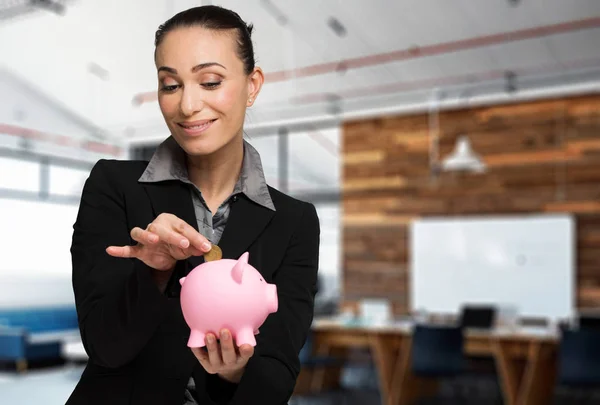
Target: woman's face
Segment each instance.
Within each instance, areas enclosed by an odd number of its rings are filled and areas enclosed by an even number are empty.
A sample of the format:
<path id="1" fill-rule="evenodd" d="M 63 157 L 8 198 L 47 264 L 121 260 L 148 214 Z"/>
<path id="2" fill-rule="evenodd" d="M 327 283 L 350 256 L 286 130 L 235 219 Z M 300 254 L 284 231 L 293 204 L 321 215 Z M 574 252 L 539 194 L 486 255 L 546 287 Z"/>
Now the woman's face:
<path id="1" fill-rule="evenodd" d="M 158 98 L 161 111 L 173 137 L 189 155 L 197 156 L 210 154 L 229 144 L 233 140 L 244 135 L 242 131 L 247 106 L 252 105 L 257 96 L 264 79 L 261 71 L 257 68 L 249 76 L 245 74 L 242 60 L 238 57 L 235 31 L 213 31 L 198 27 L 177 28 L 166 34 L 156 51 L 156 63 L 158 74 Z"/>

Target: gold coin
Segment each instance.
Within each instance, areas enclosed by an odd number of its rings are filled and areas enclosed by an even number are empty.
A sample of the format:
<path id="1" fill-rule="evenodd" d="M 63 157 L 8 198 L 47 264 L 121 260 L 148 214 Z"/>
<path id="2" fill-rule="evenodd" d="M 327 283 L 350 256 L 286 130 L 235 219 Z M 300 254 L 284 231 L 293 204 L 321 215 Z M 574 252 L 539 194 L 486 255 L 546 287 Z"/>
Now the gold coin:
<path id="1" fill-rule="evenodd" d="M 220 260 L 222 257 L 222 251 L 218 245 L 213 244 L 210 251 L 204 254 L 204 257 L 206 262 Z"/>

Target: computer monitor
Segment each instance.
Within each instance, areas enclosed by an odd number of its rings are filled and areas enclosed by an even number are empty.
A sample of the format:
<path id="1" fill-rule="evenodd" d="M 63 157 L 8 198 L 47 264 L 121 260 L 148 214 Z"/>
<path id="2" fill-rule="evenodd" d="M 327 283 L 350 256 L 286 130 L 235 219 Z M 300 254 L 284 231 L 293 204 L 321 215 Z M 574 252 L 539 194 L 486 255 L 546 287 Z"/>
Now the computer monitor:
<path id="1" fill-rule="evenodd" d="M 460 323 L 461 327 L 466 328 L 486 329 L 490 329 L 494 327 L 497 309 L 493 306 L 481 305 L 464 305 L 461 311 Z"/>
<path id="2" fill-rule="evenodd" d="M 600 315 L 579 315 L 578 318 L 578 323 L 579 329 L 589 329 L 600 330 Z"/>

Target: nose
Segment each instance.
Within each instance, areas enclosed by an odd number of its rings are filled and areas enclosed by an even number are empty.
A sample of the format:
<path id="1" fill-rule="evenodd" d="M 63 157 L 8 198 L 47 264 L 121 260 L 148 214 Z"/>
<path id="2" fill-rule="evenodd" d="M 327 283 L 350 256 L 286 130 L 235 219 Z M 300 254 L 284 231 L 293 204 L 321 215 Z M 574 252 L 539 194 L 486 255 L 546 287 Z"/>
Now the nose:
<path id="1" fill-rule="evenodd" d="M 196 86 L 185 86 L 182 93 L 182 97 L 180 103 L 180 109 L 182 114 L 187 117 L 190 117 L 202 110 L 204 104 L 202 100 L 200 90 L 193 88 Z"/>

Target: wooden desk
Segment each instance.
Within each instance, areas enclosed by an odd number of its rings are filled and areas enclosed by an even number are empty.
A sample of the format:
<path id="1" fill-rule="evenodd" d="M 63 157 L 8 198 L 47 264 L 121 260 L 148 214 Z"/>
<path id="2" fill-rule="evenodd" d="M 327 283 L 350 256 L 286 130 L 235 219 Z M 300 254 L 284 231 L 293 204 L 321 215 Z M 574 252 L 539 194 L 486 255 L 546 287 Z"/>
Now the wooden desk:
<path id="1" fill-rule="evenodd" d="M 547 405 L 552 397 L 556 372 L 556 355 L 558 343 L 558 333 L 547 328 L 520 327 L 512 329 L 496 329 L 489 331 L 467 331 L 465 338 L 465 352 L 470 355 L 488 355 L 495 359 L 505 404 L 512 405 Z M 330 355 L 334 348 L 349 348 L 366 347 L 370 349 L 378 371 L 382 401 L 384 405 L 410 404 L 424 392 L 431 392 L 435 387 L 435 382 L 418 378 L 411 373 L 410 349 L 412 342 L 412 323 L 407 321 L 393 322 L 376 326 L 370 325 L 348 324 L 336 318 L 320 318 L 313 321 L 314 343 L 315 355 Z"/>

